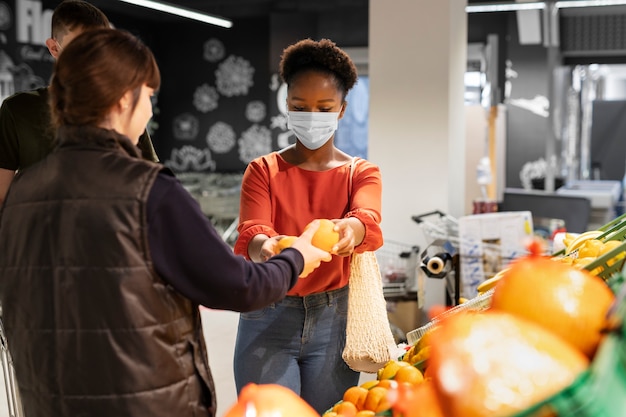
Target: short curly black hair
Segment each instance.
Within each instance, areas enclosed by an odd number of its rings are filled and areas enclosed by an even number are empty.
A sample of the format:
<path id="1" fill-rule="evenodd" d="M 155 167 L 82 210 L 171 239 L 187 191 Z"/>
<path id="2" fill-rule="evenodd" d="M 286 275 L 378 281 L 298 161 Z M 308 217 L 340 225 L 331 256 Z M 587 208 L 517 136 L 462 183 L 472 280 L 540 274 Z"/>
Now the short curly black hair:
<path id="1" fill-rule="evenodd" d="M 304 72 L 310 70 L 315 70 L 327 73 L 333 75 L 339 89 L 343 91 L 344 98 L 357 81 L 358 76 L 356 68 L 353 62 L 346 52 L 337 47 L 335 43 L 328 39 L 322 39 L 318 42 L 311 39 L 303 39 L 285 48 L 282 55 L 279 67 L 279 75 L 288 86 L 295 77 Z"/>

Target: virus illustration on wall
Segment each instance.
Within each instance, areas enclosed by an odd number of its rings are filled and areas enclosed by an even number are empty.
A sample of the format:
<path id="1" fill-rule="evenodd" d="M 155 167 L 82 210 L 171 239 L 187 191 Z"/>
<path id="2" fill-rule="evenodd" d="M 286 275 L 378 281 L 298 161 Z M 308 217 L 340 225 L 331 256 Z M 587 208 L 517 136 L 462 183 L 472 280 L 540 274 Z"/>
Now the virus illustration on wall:
<path id="1" fill-rule="evenodd" d="M 239 150 L 239 157 L 241 161 L 247 164 L 257 157 L 271 152 L 271 132 L 267 127 L 259 125 L 254 125 L 243 132 L 242 137 L 238 140 Z"/>
<path id="2" fill-rule="evenodd" d="M 196 138 L 198 134 L 199 128 L 199 122 L 197 117 L 189 113 L 183 113 L 176 117 L 173 122 L 173 134 L 175 139 L 182 140 L 191 140 Z"/>
<path id="3" fill-rule="evenodd" d="M 207 144 L 212 151 L 220 154 L 229 152 L 236 144 L 236 134 L 233 128 L 229 124 L 222 122 L 216 122 L 209 130 L 206 139 Z"/>
<path id="4" fill-rule="evenodd" d="M 254 123 L 258 123 L 265 119 L 267 111 L 266 106 L 261 100 L 255 100 L 248 103 L 246 107 L 246 111 L 245 113 L 246 117 L 250 122 Z"/>
<path id="5" fill-rule="evenodd" d="M 180 148 L 172 150 L 170 158 L 164 162 L 164 165 L 176 172 L 196 171 L 196 172 L 209 170 L 214 171 L 216 164 L 211 155 L 210 149 L 199 149 L 190 145 L 186 145 Z"/>
<path id="6" fill-rule="evenodd" d="M 225 55 L 225 48 L 223 43 L 219 40 L 214 38 L 209 38 L 204 44 L 204 51 L 203 56 L 205 60 L 214 63 L 219 61 L 223 59 Z"/>
<path id="7" fill-rule="evenodd" d="M 215 72 L 217 89 L 219 93 L 227 97 L 246 95 L 250 87 L 254 85 L 253 81 L 254 69 L 246 59 L 231 55 L 219 65 Z"/>
<path id="8" fill-rule="evenodd" d="M 193 103 L 197 110 L 203 113 L 206 113 L 210 111 L 215 110 L 218 106 L 219 95 L 215 88 L 210 86 L 205 83 L 197 88 L 194 94 Z"/>

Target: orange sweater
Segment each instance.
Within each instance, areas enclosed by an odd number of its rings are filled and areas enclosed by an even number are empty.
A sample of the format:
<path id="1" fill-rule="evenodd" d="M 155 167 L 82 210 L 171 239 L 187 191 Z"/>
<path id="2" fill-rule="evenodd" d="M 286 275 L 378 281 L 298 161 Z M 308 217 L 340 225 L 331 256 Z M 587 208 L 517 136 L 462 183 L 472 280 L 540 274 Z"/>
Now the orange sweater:
<path id="1" fill-rule="evenodd" d="M 356 165 L 353 178 L 351 201 L 348 208 L 350 163 L 321 172 L 304 170 L 288 163 L 276 152 L 255 159 L 249 164 L 243 177 L 240 207 L 239 236 L 234 248 L 235 252 L 248 257 L 247 249 L 250 241 L 256 234 L 265 234 L 271 237 L 281 234 L 288 235 L 300 235 L 309 222 L 317 218 L 333 219 L 347 217 L 357 217 L 365 226 L 365 236 L 363 242 L 355 248 L 356 252 L 373 251 L 382 246 L 383 239 L 380 227 L 382 186 L 380 171 L 377 166 L 365 160 L 360 160 Z M 308 277 L 301 279 L 287 294 L 302 296 L 341 288 L 347 285 L 349 276 L 349 257 L 333 256 L 332 262 L 324 263 Z"/>

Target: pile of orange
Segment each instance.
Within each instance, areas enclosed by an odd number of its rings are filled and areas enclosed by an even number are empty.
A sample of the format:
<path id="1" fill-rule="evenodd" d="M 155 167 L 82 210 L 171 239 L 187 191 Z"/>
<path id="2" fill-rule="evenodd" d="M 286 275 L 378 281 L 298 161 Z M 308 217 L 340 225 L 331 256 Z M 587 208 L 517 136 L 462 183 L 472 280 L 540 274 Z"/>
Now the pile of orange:
<path id="1" fill-rule="evenodd" d="M 404 401 L 406 393 L 425 382 L 424 376 L 418 368 L 403 360 L 389 360 L 377 373 L 377 379 L 365 382 L 360 385 L 351 387 L 345 391 L 342 399 L 323 415 L 323 417 L 361 417 L 372 416 L 391 409 L 397 404 Z"/>

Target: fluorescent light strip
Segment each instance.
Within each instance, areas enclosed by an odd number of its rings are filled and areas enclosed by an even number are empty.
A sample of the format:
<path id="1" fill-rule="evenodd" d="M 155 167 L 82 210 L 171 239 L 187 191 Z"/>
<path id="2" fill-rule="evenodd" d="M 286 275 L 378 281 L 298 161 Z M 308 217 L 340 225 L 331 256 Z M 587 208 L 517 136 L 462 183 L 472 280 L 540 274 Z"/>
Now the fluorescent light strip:
<path id="1" fill-rule="evenodd" d="M 512 3 L 490 3 L 471 5 L 466 6 L 466 13 L 493 12 L 518 11 L 527 10 L 540 10 L 546 8 L 546 2 L 526 2 Z M 559 1 L 555 2 L 555 8 L 575 8 L 588 7 L 611 6 L 626 5 L 626 0 L 570 0 L 566 1 Z"/>
<path id="2" fill-rule="evenodd" d="M 626 0 L 581 0 L 579 1 L 558 1 L 554 4 L 556 8 L 573 8 L 586 7 L 605 6 L 626 5 Z"/>
<path id="3" fill-rule="evenodd" d="M 199 21 L 230 29 L 232 26 L 232 21 L 222 18 L 184 8 L 166 3 L 148 0 L 118 0 L 123 2 L 148 8 Z"/>
<path id="4" fill-rule="evenodd" d="M 516 11 L 529 10 L 539 10 L 545 8 L 545 2 L 525 2 L 523 3 L 488 3 L 477 5 L 470 5 L 466 6 L 466 12 L 469 13 L 492 12 Z"/>

